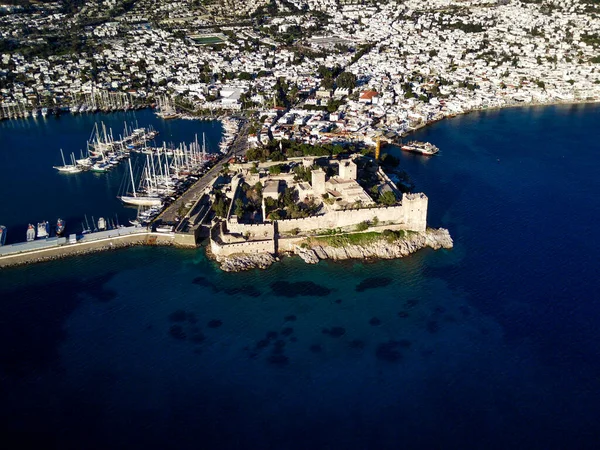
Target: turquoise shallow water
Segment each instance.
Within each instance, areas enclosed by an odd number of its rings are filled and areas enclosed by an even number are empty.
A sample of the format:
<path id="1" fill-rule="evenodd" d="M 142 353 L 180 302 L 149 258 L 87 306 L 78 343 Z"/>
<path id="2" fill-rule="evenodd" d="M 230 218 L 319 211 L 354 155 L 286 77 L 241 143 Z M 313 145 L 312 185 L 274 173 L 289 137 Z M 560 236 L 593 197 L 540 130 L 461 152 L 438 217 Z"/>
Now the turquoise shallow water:
<path id="1" fill-rule="evenodd" d="M 424 251 L 398 261 L 326 263 L 311 266 L 291 257 L 267 270 L 235 274 L 222 273 L 198 250 L 136 248 L 0 271 L 0 358 L 3 430 L 29 440 L 41 439 L 64 447 L 241 448 L 595 448 L 599 436 L 596 425 L 600 415 L 597 256 L 600 244 L 593 231 L 600 215 L 597 175 L 600 161 L 593 131 L 600 117 L 598 106 L 521 109 L 475 114 L 439 123 L 417 134 L 442 148 L 440 156 L 430 159 L 408 154 L 398 155 L 418 188 L 430 197 L 430 225 L 449 227 L 457 245 L 450 251 Z"/>

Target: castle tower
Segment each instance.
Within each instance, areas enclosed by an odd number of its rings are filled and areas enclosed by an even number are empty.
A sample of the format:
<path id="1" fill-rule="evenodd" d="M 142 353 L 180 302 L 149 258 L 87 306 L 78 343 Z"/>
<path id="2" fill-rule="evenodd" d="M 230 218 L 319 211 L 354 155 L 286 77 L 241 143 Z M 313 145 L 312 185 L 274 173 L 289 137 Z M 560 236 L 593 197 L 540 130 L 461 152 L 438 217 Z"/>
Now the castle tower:
<path id="1" fill-rule="evenodd" d="M 326 193 L 325 182 L 325 172 L 321 169 L 311 170 L 311 184 L 315 195 L 321 195 Z"/>
<path id="2" fill-rule="evenodd" d="M 351 160 L 344 160 L 339 163 L 339 174 L 340 178 L 350 180 L 357 180 L 357 165 Z"/>
<path id="3" fill-rule="evenodd" d="M 380 159 L 381 143 L 381 139 L 379 136 L 377 139 L 375 151 L 375 159 L 378 160 Z"/>
<path id="4" fill-rule="evenodd" d="M 424 193 L 413 193 L 411 194 L 404 194 L 402 198 L 402 203 L 404 222 L 407 230 L 423 232 L 426 231 L 427 225 L 427 220 L 428 198 Z"/>

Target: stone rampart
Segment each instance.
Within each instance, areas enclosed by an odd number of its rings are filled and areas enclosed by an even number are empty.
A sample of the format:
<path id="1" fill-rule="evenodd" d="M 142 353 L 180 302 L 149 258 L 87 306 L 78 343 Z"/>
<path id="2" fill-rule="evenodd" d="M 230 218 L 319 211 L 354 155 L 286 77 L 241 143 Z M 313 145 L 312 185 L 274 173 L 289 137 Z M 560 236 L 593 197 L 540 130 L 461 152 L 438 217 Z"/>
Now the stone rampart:
<path id="1" fill-rule="evenodd" d="M 413 231 L 426 231 L 427 198 L 424 194 L 409 194 L 404 197 L 401 205 L 395 206 L 347 210 L 331 211 L 322 215 L 299 219 L 289 219 L 277 221 L 277 225 L 279 233 L 286 233 L 298 228 L 302 232 L 307 232 L 318 230 L 348 227 L 367 221 L 372 222 L 376 216 L 379 222 L 388 222 L 400 225 L 405 229 Z M 407 197 L 411 195 L 415 197 Z"/>
<path id="2" fill-rule="evenodd" d="M 263 238 L 269 237 L 270 239 L 274 234 L 274 223 L 256 224 L 243 224 L 238 222 L 237 218 L 230 220 L 228 220 L 226 225 L 228 233 L 235 233 L 244 234 L 249 233 L 252 237 Z"/>

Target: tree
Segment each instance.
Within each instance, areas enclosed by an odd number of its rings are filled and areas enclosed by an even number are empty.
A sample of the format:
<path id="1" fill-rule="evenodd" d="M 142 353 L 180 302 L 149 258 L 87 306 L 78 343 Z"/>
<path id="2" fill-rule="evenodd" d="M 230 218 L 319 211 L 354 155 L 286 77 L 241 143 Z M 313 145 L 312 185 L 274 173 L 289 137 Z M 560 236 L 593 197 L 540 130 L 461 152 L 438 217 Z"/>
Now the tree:
<path id="1" fill-rule="evenodd" d="M 380 202 L 385 205 L 387 206 L 391 206 L 395 204 L 396 202 L 396 198 L 393 192 L 391 191 L 387 191 L 380 195 Z"/>
<path id="2" fill-rule="evenodd" d="M 344 71 L 337 77 L 336 82 L 337 87 L 341 88 L 350 89 L 354 89 L 356 86 L 356 81 L 357 81 L 356 77 L 353 73 Z"/>
<path id="3" fill-rule="evenodd" d="M 242 200 L 238 198 L 235 203 L 236 206 L 235 211 L 235 215 L 239 217 L 241 217 L 244 213 L 244 204 Z"/>
<path id="4" fill-rule="evenodd" d="M 272 175 L 279 175 L 281 172 L 281 165 L 274 165 L 269 167 L 269 173 Z"/>

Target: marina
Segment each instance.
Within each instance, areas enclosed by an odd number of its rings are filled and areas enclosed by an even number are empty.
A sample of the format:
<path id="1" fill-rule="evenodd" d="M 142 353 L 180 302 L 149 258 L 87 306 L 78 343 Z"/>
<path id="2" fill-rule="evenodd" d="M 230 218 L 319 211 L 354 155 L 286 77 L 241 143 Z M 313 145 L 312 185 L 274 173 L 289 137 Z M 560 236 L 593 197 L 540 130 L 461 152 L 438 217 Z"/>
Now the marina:
<path id="1" fill-rule="evenodd" d="M 138 207 L 124 204 L 118 197 L 125 194 L 131 184 L 131 178 L 127 159 L 104 172 L 80 172 L 62 175 L 50 167 L 69 165 L 69 155 L 74 154 L 77 162 L 81 159 L 81 154 L 97 122 L 101 133 L 103 122 L 107 130 L 123 129 L 125 123 L 143 125 L 147 128 L 151 127 L 158 133 L 154 139 L 152 147 L 158 149 L 171 149 L 174 155 L 167 157 L 169 173 L 193 176 L 184 166 L 186 161 L 199 163 L 203 145 L 206 150 L 206 159 L 214 158 L 218 152 L 218 145 L 222 138 L 221 122 L 215 121 L 162 120 L 156 117 L 150 109 L 138 111 L 117 112 L 106 115 L 81 115 L 63 114 L 59 118 L 50 116 L 45 120 L 17 119 L 0 122 L 0 137 L 7 148 L 16 149 L 12 153 L 0 153 L 0 177 L 3 181 L 3 190 L 12 194 L 4 195 L 0 211 L 0 223 L 6 227 L 6 244 L 18 243 L 25 240 L 30 223 L 34 240 L 37 235 L 37 223 L 49 219 L 52 236 L 58 216 L 65 222 L 64 236 L 86 232 L 85 216 L 105 217 L 126 225 L 138 219 Z M 142 169 L 150 155 L 129 149 L 129 157 L 138 184 Z M 165 173 L 165 155 L 161 153 L 160 158 L 162 164 L 158 165 L 159 155 L 154 156 L 156 174 Z M 46 194 L 45 201 L 37 202 L 35 208 L 31 208 L 31 199 L 40 197 L 40 193 Z M 187 152 L 179 152 L 171 142 L 186 143 Z M 31 177 L 29 182 L 23 182 L 26 172 Z M 142 214 L 142 219 L 148 219 L 148 215 Z M 96 228 L 97 222 L 88 228 Z M 194 143 L 192 153 L 190 143 Z M 60 150 L 65 157 L 65 165 Z M 187 183 L 195 182 L 191 178 Z"/>

